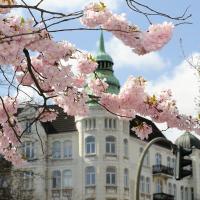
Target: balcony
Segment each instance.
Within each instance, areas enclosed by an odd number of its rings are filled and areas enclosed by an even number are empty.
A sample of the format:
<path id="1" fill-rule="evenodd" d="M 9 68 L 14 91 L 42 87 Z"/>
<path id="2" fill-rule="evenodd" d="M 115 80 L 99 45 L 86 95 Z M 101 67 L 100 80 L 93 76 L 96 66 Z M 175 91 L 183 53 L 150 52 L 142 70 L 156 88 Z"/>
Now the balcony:
<path id="1" fill-rule="evenodd" d="M 174 200 L 174 196 L 169 194 L 163 193 L 154 193 L 153 196 L 153 200 Z"/>
<path id="2" fill-rule="evenodd" d="M 173 168 L 162 165 L 153 165 L 152 170 L 153 175 L 157 175 L 161 176 L 162 175 L 168 177 L 172 177 L 174 174 L 174 170 Z"/>

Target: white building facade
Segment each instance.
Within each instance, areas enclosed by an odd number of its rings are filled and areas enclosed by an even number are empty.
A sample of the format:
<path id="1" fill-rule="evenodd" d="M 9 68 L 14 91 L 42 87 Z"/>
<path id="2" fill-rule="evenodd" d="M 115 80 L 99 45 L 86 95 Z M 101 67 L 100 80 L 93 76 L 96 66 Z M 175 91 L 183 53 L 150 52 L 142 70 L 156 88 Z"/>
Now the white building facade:
<path id="1" fill-rule="evenodd" d="M 140 179 L 140 183 L 136 183 L 135 178 L 137 165 L 141 154 L 147 142 L 139 140 L 134 133 L 130 131 L 130 125 L 129 121 L 121 119 L 105 110 L 91 101 L 90 104 L 90 113 L 86 116 L 82 117 L 78 116 L 74 118 L 64 115 L 62 112 L 57 119 L 51 123 L 38 123 L 29 126 L 30 120 L 34 114 L 34 107 L 25 108 L 19 115 L 23 125 L 28 127 L 23 139 L 23 147 L 22 152 L 29 162 L 22 170 L 26 170 L 22 179 L 23 187 L 23 191 L 29 192 L 34 200 L 133 200 L 133 193 L 135 184 L 140 184 L 140 200 L 200 200 L 200 151 L 198 148 L 199 141 L 190 134 L 183 136 L 196 147 L 193 151 L 191 158 L 193 163 L 193 176 L 183 179 L 185 180 L 177 181 L 173 178 L 175 162 L 175 158 L 171 151 L 168 147 L 161 145 L 153 145 L 150 149 L 144 160 L 143 167 Z M 119 82 L 114 76 L 112 67 L 113 63 L 112 58 L 105 52 L 103 36 L 101 34 L 99 49 L 97 56 L 97 60 L 99 64 L 97 71 L 101 78 L 106 78 L 109 85 L 108 92 L 115 93 L 119 92 Z"/>

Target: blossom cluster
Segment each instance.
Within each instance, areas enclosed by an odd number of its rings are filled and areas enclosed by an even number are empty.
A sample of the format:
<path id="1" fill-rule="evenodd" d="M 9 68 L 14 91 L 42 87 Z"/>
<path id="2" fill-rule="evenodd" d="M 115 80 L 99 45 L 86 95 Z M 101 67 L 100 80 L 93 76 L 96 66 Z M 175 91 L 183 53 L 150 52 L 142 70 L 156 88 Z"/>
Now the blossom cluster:
<path id="1" fill-rule="evenodd" d="M 169 128 L 173 128 L 175 127 L 181 130 L 191 131 L 195 131 L 196 133 L 200 134 L 199 120 L 179 113 L 175 100 L 172 97 L 171 91 L 169 90 L 162 91 L 159 96 L 154 96 L 156 95 L 150 96 L 145 90 L 145 80 L 141 77 L 136 78 L 134 77 L 130 77 L 121 89 L 119 95 L 104 93 L 100 99 L 100 103 L 113 113 L 115 113 L 120 116 L 125 117 L 133 118 L 137 114 L 150 117 L 153 121 L 158 123 L 162 123 L 166 122 Z M 136 132 L 140 138 L 144 139 L 151 133 L 151 129 L 147 127 L 148 125 L 141 124 L 143 125 L 136 127 Z"/>
<path id="2" fill-rule="evenodd" d="M 21 144 L 17 138 L 21 133 L 21 128 L 15 116 L 17 112 L 17 108 L 18 106 L 15 101 L 15 100 L 9 97 L 3 97 L 5 98 L 1 98 L 0 105 L 0 117 L 1 115 L 0 122 L 0 126 L 1 124 L 0 131 L 0 154 L 4 155 L 5 159 L 6 159 L 13 162 L 13 164 L 17 165 L 21 163 L 23 161 L 21 156 L 19 155 L 15 148 Z"/>
<path id="3" fill-rule="evenodd" d="M 181 115 L 176 107 L 176 103 L 172 98 L 170 91 L 163 91 L 160 96 L 150 95 L 145 92 L 145 80 L 141 77 L 138 78 L 130 77 L 120 91 L 118 95 L 106 93 L 108 86 L 105 80 L 100 80 L 98 77 L 92 80 L 90 74 L 94 72 L 97 67 L 97 64 L 91 55 L 82 51 L 77 51 L 74 45 L 66 41 L 56 42 L 46 30 L 40 25 L 35 27 L 32 20 L 26 20 L 19 16 L 3 17 L 3 14 L 0 19 L 0 65 L 12 66 L 16 74 L 17 81 L 21 85 L 33 88 L 45 99 L 50 99 L 61 108 L 69 115 L 85 115 L 88 111 L 88 107 L 87 103 L 89 99 L 86 88 L 89 88 L 104 107 L 119 116 L 133 118 L 137 114 L 144 116 L 149 116 L 154 122 L 167 122 L 168 127 L 177 127 L 182 130 L 195 131 L 200 134 L 198 121 L 189 116 Z M 141 32 L 137 26 L 129 24 L 123 15 L 112 14 L 103 3 L 92 3 L 85 7 L 81 21 L 85 25 L 92 28 L 99 26 L 112 32 L 118 38 L 131 48 L 139 55 L 160 49 L 168 42 L 172 35 L 173 25 L 166 22 L 156 25 L 151 25 L 146 32 Z M 19 145 L 20 136 L 22 131 L 16 117 L 17 111 L 17 98 L 5 97 L 1 97 L 0 106 L 0 154 L 15 164 L 19 164 L 22 160 L 16 150 Z M 38 111 L 37 119 L 44 122 L 54 120 L 57 116 L 56 111 L 43 108 Z M 141 123 L 135 130 L 139 137 L 143 139 L 148 137 L 152 130 L 146 123 Z M 10 5 L 15 4 L 15 0 L 0 0 L 5 5 Z M 1 9 L 0 14 L 7 13 L 10 9 Z"/>
<path id="4" fill-rule="evenodd" d="M 134 52 L 141 55 L 154 51 L 158 50 L 164 46 L 171 38 L 173 29 L 174 27 L 172 23 L 163 22 L 163 24 L 159 24 L 151 25 L 147 31 L 143 32 L 135 25 L 130 24 L 123 15 L 119 15 L 115 14 L 108 10 L 104 4 L 100 3 L 91 3 L 85 7 L 83 16 L 80 21 L 86 26 L 92 28 L 99 26 L 111 32 L 126 45 L 133 49 Z"/>

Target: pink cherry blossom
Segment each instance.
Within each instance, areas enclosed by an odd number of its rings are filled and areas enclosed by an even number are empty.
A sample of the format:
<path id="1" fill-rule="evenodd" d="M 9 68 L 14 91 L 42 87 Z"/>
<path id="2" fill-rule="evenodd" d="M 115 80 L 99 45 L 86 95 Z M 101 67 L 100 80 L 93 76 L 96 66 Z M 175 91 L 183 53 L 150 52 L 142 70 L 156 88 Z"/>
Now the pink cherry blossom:
<path id="1" fill-rule="evenodd" d="M 153 133 L 152 132 L 152 127 L 147 124 L 144 122 L 141 123 L 141 124 L 136 127 L 133 127 L 132 130 L 135 131 L 136 134 L 141 140 L 148 139 L 149 134 Z"/>

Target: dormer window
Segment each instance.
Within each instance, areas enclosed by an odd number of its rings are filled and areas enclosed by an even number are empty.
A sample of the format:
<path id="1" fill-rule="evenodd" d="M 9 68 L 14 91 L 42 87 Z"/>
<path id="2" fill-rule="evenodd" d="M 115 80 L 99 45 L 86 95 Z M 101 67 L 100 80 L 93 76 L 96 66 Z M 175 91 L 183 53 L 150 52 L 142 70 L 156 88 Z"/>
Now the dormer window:
<path id="1" fill-rule="evenodd" d="M 88 118 L 90 119 L 85 119 L 85 129 L 87 130 L 91 130 L 96 128 L 96 119 L 92 118 Z"/>
<path id="2" fill-rule="evenodd" d="M 105 118 L 104 123 L 105 130 L 106 129 L 114 129 L 112 130 L 116 129 L 116 119 L 110 118 Z"/>

